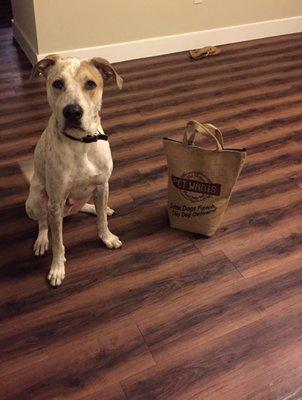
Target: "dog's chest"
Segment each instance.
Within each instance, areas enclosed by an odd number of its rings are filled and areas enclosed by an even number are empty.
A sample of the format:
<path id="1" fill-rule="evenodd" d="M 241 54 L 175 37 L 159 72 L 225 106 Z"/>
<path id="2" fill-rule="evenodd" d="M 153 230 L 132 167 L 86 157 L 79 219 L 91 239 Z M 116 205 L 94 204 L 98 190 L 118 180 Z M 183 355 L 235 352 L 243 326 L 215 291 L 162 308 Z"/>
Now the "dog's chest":
<path id="1" fill-rule="evenodd" d="M 70 191 L 70 196 L 78 198 L 87 195 L 92 192 L 97 185 L 103 185 L 108 179 L 107 168 L 103 167 L 102 169 L 99 164 L 95 164 L 88 160 L 84 162 L 79 162 L 74 164 L 71 170 L 68 187 Z"/>
<path id="2" fill-rule="evenodd" d="M 104 185 L 108 180 L 112 171 L 112 161 L 110 149 L 108 143 L 105 144 L 99 143 L 95 146 L 91 146 L 91 150 L 84 155 L 76 156 L 70 165 L 71 170 L 69 186 L 71 195 L 78 198 L 79 197 L 88 195 L 94 190 L 97 185 Z"/>
<path id="3" fill-rule="evenodd" d="M 53 176 L 51 181 L 53 188 L 49 190 L 60 190 L 66 198 L 70 205 L 84 203 L 91 197 L 94 190 L 98 185 L 105 185 L 108 181 L 112 171 L 112 161 L 110 149 L 108 142 L 98 143 L 89 144 L 89 149 L 85 148 L 83 144 L 77 144 L 69 143 L 63 146 L 52 146 L 46 156 L 47 158 L 48 174 Z"/>
<path id="4" fill-rule="evenodd" d="M 68 187 L 68 193 L 64 210 L 64 214 L 67 215 L 73 214 L 79 211 L 91 198 L 92 194 L 94 190 L 97 185 L 103 185 L 105 182 L 104 173 L 96 165 L 90 164 L 83 165 L 79 165 L 75 167 L 70 176 Z"/>

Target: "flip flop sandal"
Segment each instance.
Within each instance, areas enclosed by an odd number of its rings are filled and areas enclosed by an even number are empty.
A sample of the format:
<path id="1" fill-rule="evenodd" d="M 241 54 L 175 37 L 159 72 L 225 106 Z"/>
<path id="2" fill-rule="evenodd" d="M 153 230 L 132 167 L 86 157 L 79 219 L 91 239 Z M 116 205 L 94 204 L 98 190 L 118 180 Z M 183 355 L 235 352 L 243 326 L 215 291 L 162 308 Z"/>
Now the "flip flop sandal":
<path id="1" fill-rule="evenodd" d="M 214 56 L 220 54 L 222 50 L 214 46 L 208 46 L 201 48 L 192 50 L 189 52 L 192 59 L 196 60 L 210 56 Z"/>

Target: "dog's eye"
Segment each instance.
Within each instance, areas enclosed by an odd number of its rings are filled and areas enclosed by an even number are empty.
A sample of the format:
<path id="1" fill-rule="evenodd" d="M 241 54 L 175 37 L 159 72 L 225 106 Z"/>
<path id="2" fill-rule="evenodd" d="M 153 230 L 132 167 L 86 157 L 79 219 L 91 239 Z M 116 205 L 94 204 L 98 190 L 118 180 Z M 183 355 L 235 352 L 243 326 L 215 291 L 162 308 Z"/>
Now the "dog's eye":
<path id="1" fill-rule="evenodd" d="M 53 87 L 57 89 L 62 90 L 64 87 L 64 82 L 61 80 L 55 80 L 52 84 Z"/>
<path id="2" fill-rule="evenodd" d="M 97 86 L 95 82 L 91 80 L 88 80 L 85 84 L 86 89 L 88 90 L 92 90 Z"/>

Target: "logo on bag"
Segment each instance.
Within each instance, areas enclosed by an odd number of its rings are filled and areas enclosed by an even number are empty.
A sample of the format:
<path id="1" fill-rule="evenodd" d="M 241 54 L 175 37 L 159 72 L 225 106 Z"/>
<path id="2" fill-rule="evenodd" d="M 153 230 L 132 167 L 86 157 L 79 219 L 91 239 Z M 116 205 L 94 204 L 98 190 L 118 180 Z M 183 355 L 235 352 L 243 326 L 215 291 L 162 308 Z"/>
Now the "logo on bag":
<path id="1" fill-rule="evenodd" d="M 180 189 L 182 195 L 188 200 L 192 202 L 202 201 L 211 196 L 219 196 L 221 189 L 221 184 L 216 183 L 212 183 L 206 176 L 199 172 L 190 172 L 183 175 L 179 178 L 172 174 L 171 177 L 174 186 L 178 189 Z"/>

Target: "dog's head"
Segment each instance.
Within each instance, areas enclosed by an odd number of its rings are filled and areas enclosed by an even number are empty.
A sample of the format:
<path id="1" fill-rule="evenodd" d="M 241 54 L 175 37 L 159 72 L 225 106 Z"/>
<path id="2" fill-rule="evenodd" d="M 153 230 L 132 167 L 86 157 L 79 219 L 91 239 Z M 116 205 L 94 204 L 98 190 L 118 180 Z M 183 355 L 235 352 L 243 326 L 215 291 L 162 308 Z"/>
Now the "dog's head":
<path id="1" fill-rule="evenodd" d="M 34 77 L 42 74 L 46 79 L 47 93 L 48 101 L 54 113 L 58 129 L 61 131 L 82 130 L 88 134 L 94 134 L 97 130 L 99 119 L 99 112 L 101 108 L 104 82 L 105 83 L 113 79 L 121 90 L 123 81 L 111 64 L 103 58 L 93 58 L 90 60 L 80 60 L 73 58 L 61 58 L 57 55 L 49 55 L 37 63 L 33 68 L 31 76 Z"/>

